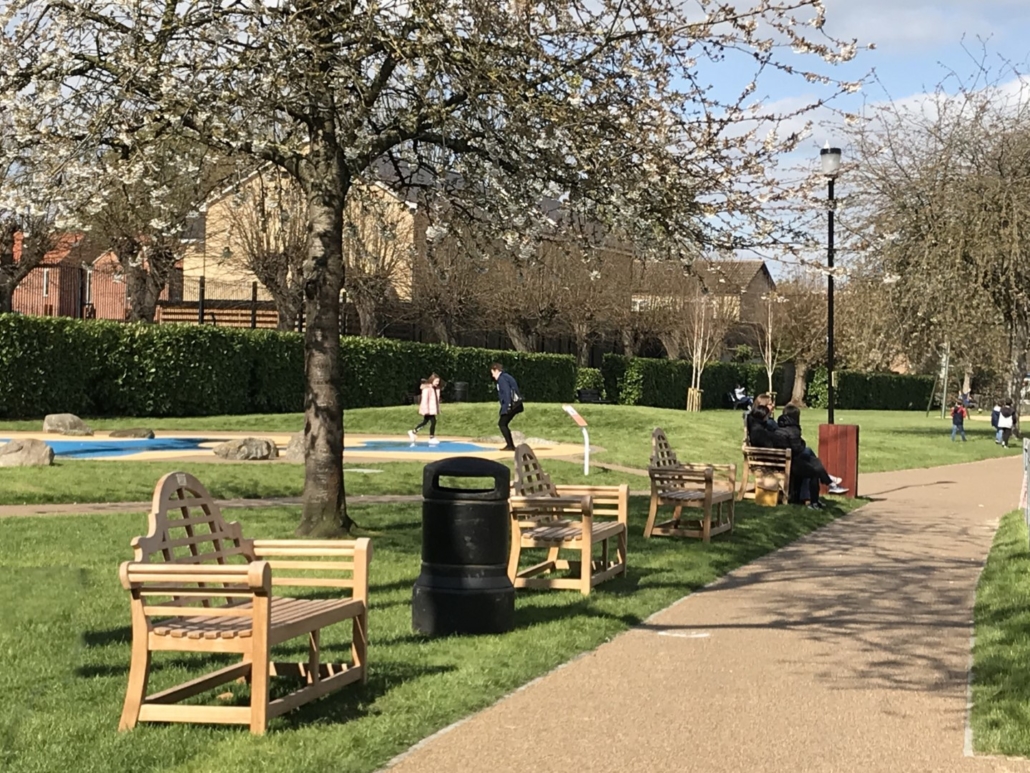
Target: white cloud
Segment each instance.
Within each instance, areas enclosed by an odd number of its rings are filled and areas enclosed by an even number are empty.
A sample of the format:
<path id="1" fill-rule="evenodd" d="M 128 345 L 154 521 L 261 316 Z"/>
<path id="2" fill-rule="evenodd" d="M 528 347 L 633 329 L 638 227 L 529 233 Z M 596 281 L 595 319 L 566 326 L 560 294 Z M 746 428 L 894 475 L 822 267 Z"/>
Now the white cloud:
<path id="1" fill-rule="evenodd" d="M 1004 34 L 1022 19 L 1030 21 L 1030 6 L 1023 0 L 918 0 L 914 2 L 900 2 L 896 0 L 825 0 L 827 11 L 826 32 L 841 38 L 857 38 L 860 43 L 873 43 L 888 53 L 905 55 L 943 45 L 958 43 L 964 34 L 968 39 Z"/>

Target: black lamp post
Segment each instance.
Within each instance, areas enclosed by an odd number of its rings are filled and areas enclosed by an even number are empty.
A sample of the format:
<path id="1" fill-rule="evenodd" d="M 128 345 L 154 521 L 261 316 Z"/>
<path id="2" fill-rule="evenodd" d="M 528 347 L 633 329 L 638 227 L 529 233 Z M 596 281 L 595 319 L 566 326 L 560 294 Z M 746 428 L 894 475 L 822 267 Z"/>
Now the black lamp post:
<path id="1" fill-rule="evenodd" d="M 820 152 L 822 172 L 828 179 L 828 231 L 827 254 L 828 279 L 827 338 L 827 370 L 828 424 L 834 424 L 835 393 L 834 364 L 834 218 L 835 208 L 834 185 L 835 177 L 839 174 L 841 163 L 841 149 L 831 148 L 828 143 Z"/>

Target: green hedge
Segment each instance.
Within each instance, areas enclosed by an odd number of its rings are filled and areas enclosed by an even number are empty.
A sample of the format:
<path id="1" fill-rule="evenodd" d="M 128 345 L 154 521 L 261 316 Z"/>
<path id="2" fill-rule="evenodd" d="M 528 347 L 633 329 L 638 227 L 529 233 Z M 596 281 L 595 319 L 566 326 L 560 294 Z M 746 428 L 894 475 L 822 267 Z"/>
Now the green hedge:
<path id="1" fill-rule="evenodd" d="M 602 371 L 608 400 L 621 404 L 668 408 L 684 408 L 691 379 L 691 365 L 688 361 L 636 357 L 630 358 L 607 353 L 603 358 Z M 727 395 L 740 383 L 752 394 L 767 391 L 768 379 L 764 366 L 757 364 L 715 362 L 707 365 L 702 376 L 702 409 L 727 408 Z M 782 383 L 782 369 L 778 368 L 774 372 L 774 383 Z"/>
<path id="2" fill-rule="evenodd" d="M 343 400 L 346 408 L 382 406 L 402 404 L 417 390 L 420 380 L 434 372 L 451 386 L 444 391 L 445 401 L 452 395 L 454 382 L 468 382 L 468 402 L 484 402 L 497 400 L 496 389 L 489 370 L 491 364 L 498 360 L 516 380 L 527 402 L 567 402 L 573 399 L 576 386 L 575 358 L 565 355 L 528 353 L 413 343 L 393 340 L 350 337 L 342 340 L 344 375 Z"/>
<path id="3" fill-rule="evenodd" d="M 587 389 L 596 390 L 603 398 L 605 383 L 600 369 L 585 367 L 578 367 L 576 374 L 576 390 Z"/>
<path id="4" fill-rule="evenodd" d="M 0 315 L 0 416 L 14 418 L 66 411 L 83 415 L 170 416 L 295 412 L 303 409 L 303 342 L 299 333 L 183 325 L 135 325 L 112 322 Z M 574 359 L 570 356 L 508 352 L 409 343 L 382 339 L 342 338 L 343 401 L 346 408 L 403 404 L 417 389 L 419 380 L 435 370 L 448 382 L 468 381 L 470 401 L 491 401 L 497 398 L 488 367 L 497 359 L 516 377 L 528 401 L 546 402 L 571 401 L 577 380 Z"/>
<path id="5" fill-rule="evenodd" d="M 906 375 L 891 373 L 865 373 L 850 371 L 838 371 L 835 395 L 835 407 L 841 409 L 864 410 L 926 410 L 936 381 L 933 376 Z M 827 404 L 826 368 L 817 368 L 811 373 L 807 391 L 807 400 L 812 407 L 826 408 Z"/>

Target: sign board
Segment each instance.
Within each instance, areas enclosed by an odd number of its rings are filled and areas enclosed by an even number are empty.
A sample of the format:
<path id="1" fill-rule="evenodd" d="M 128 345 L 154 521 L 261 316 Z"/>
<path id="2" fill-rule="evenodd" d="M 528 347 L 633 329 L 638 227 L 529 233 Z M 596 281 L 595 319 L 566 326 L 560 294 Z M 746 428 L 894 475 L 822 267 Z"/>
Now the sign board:
<path id="1" fill-rule="evenodd" d="M 579 427 L 588 427 L 587 423 L 579 413 L 570 405 L 562 405 L 563 409 L 575 422 Z"/>

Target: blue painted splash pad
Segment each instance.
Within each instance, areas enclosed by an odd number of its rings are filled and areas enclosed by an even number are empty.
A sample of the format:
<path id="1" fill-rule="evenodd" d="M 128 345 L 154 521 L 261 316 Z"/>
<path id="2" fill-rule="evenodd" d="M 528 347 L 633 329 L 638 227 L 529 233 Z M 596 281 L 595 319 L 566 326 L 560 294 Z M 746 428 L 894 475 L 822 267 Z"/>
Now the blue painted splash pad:
<path id="1" fill-rule="evenodd" d="M 99 457 L 128 456 L 139 453 L 155 451 L 192 452 L 202 449 L 202 444 L 215 442 L 206 438 L 171 438 L 137 439 L 93 440 L 89 439 L 77 440 L 56 440 L 46 439 L 44 442 L 53 449 L 55 456 L 76 459 L 86 459 Z M 7 442 L 9 438 L 0 438 L 0 442 Z"/>
<path id="2" fill-rule="evenodd" d="M 181 437 L 164 437 L 151 439 L 83 439 L 69 440 L 45 439 L 45 443 L 53 449 L 55 456 L 70 459 L 87 459 L 107 457 L 126 457 L 145 452 L 185 452 L 210 451 L 204 445 L 223 441 L 227 438 Z M 407 439 L 391 440 L 359 440 L 345 446 L 345 450 L 353 452 L 418 453 L 436 453 L 453 454 L 496 450 L 492 446 L 460 441 L 442 441 L 436 445 L 430 445 L 424 440 L 413 446 Z M 10 438 L 0 438 L 0 443 L 9 442 Z"/>

